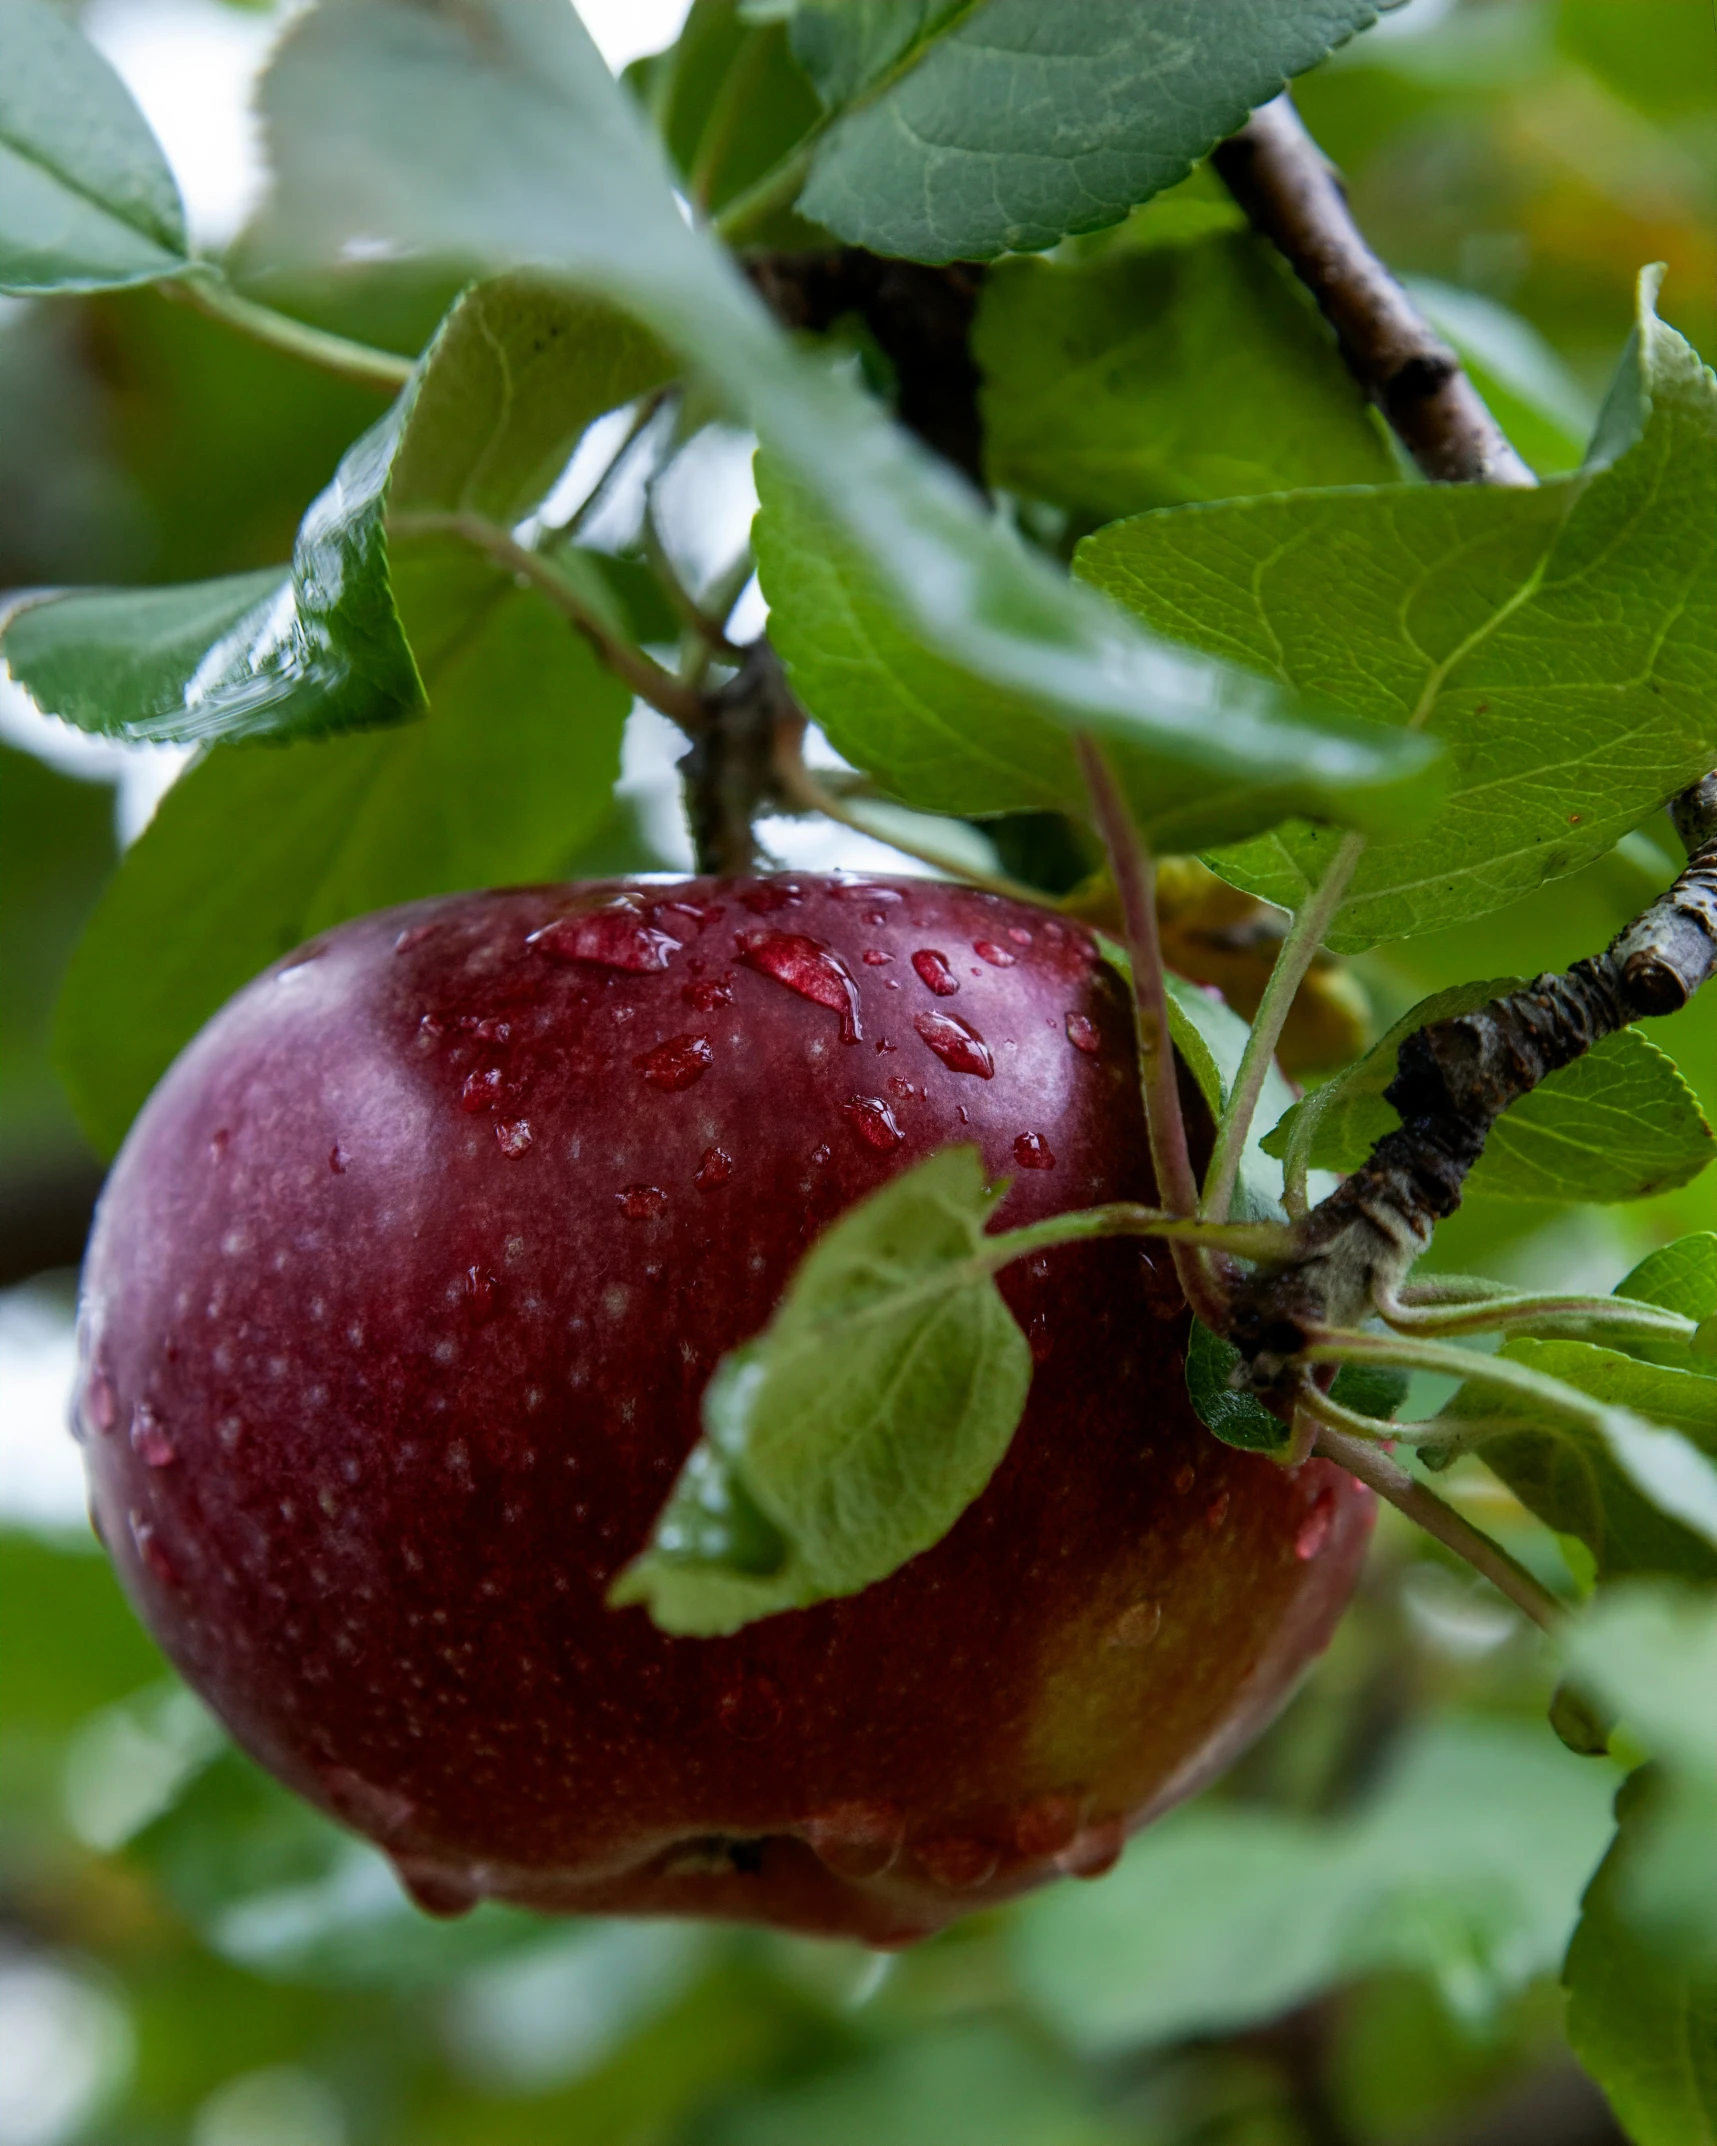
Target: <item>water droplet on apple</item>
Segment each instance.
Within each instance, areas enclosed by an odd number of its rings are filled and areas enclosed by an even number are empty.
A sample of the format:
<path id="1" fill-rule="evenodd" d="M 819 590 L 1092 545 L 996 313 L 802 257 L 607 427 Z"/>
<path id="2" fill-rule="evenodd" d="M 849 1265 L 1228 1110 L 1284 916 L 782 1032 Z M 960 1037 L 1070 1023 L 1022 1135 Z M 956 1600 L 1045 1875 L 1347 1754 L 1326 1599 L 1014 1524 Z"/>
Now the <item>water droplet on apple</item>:
<path id="1" fill-rule="evenodd" d="M 1206 1523 L 1212 1532 L 1220 1530 L 1227 1518 L 1231 1502 L 1230 1494 L 1224 1490 L 1212 1500 L 1206 1510 Z"/>
<path id="2" fill-rule="evenodd" d="M 696 1011 L 707 1014 L 733 1001 L 732 978 L 724 976 L 720 978 L 702 978 L 687 984 L 682 991 L 682 999 Z"/>
<path id="3" fill-rule="evenodd" d="M 230 1131 L 225 1127 L 217 1129 L 211 1136 L 208 1145 L 208 1151 L 211 1162 L 218 1164 L 224 1160 L 228 1152 L 230 1144 Z"/>
<path id="4" fill-rule="evenodd" d="M 933 994 L 944 997 L 956 994 L 960 987 L 945 956 L 939 951 L 927 948 L 916 951 L 911 957 L 911 964 L 921 980 Z"/>
<path id="5" fill-rule="evenodd" d="M 741 1742 L 758 1742 L 767 1739 L 779 1726 L 783 1711 L 782 1695 L 774 1680 L 761 1672 L 743 1672 L 717 1701 L 717 1715 L 723 1729 Z"/>
<path id="6" fill-rule="evenodd" d="M 112 1430 L 116 1417 L 116 1397 L 112 1381 L 103 1367 L 98 1363 L 91 1369 L 83 1394 L 83 1412 L 87 1421 L 95 1430 L 105 1433 Z"/>
<path id="7" fill-rule="evenodd" d="M 851 883 L 834 886 L 831 891 L 837 899 L 876 906 L 892 906 L 900 903 L 904 897 L 898 889 L 871 883 Z"/>
<path id="8" fill-rule="evenodd" d="M 1060 1854 L 1070 1846 L 1078 1831 L 1085 1799 L 1078 1791 L 1057 1791 L 1039 1797 L 1019 1811 L 1014 1822 L 1014 1840 L 1022 1854 L 1034 1859 Z"/>
<path id="9" fill-rule="evenodd" d="M 330 1150 L 328 1159 L 330 1174 L 345 1174 L 347 1166 L 345 1152 L 340 1143 L 336 1142 Z"/>
<path id="10" fill-rule="evenodd" d="M 702 1189 L 711 1189 L 727 1184 L 732 1174 L 733 1160 L 721 1147 L 710 1147 L 704 1151 L 693 1181 Z"/>
<path id="11" fill-rule="evenodd" d="M 521 1120 L 497 1123 L 495 1130 L 498 1145 L 503 1156 L 509 1159 L 516 1159 L 524 1155 L 532 1145 L 533 1135 L 529 1121 Z"/>
<path id="12" fill-rule="evenodd" d="M 637 901 L 622 897 L 601 908 L 556 920 L 528 936 L 527 944 L 558 960 L 581 961 L 627 973 L 654 973 L 665 969 L 681 948 L 681 941 L 653 927 Z"/>
<path id="13" fill-rule="evenodd" d="M 901 1144 L 904 1136 L 887 1103 L 878 1097 L 851 1096 L 841 1107 L 843 1114 L 862 1140 L 870 1147 L 880 1152 L 886 1152 Z"/>
<path id="14" fill-rule="evenodd" d="M 865 965 L 875 967 L 890 965 L 895 957 L 884 950 L 876 948 L 868 948 L 863 951 L 861 958 Z"/>
<path id="15" fill-rule="evenodd" d="M 1018 958 L 1014 952 L 989 940 L 973 941 L 974 950 L 984 962 L 994 967 L 1005 968 L 1015 965 Z"/>
<path id="16" fill-rule="evenodd" d="M 1000 1862 L 1000 1852 L 993 1844 L 972 1836 L 951 1833 L 930 1836 L 915 1842 L 913 1852 L 917 1862 L 934 1883 L 950 1891 L 969 1891 L 981 1886 L 994 1876 Z"/>
<path id="17" fill-rule="evenodd" d="M 395 937 L 392 950 L 395 955 L 403 955 L 422 943 L 438 930 L 438 926 L 434 921 L 402 929 Z"/>
<path id="18" fill-rule="evenodd" d="M 914 1015 L 914 1026 L 919 1036 L 950 1070 L 986 1079 L 993 1077 L 994 1069 L 993 1057 L 980 1034 L 967 1023 L 954 1016 L 925 1012 Z"/>
<path id="19" fill-rule="evenodd" d="M 1162 1624 L 1162 1606 L 1153 1600 L 1142 1599 L 1126 1607 L 1111 1627 L 1107 1643 L 1111 1646 L 1124 1649 L 1139 1649 L 1148 1646 L 1156 1639 Z"/>
<path id="20" fill-rule="evenodd" d="M 138 1556 L 146 1569 L 165 1585 L 176 1588 L 180 1584 L 177 1570 L 161 1543 L 156 1528 L 133 1507 L 127 1514 L 128 1528 Z"/>
<path id="21" fill-rule="evenodd" d="M 1006 936 L 1016 945 L 1023 947 L 1029 946 L 1032 942 L 1032 934 L 1030 930 L 1019 926 L 1013 926 L 1008 928 Z"/>
<path id="22" fill-rule="evenodd" d="M 697 1082 L 713 1063 L 713 1046 L 708 1035 L 685 1033 L 669 1038 L 633 1060 L 647 1082 L 668 1092 L 683 1091 Z"/>
<path id="23" fill-rule="evenodd" d="M 1117 1863 L 1125 1845 L 1125 1826 L 1120 1818 L 1109 1818 L 1089 1824 L 1080 1830 L 1069 1845 L 1056 1859 L 1057 1867 L 1067 1874 L 1080 1879 L 1095 1879 L 1107 1874 Z"/>
<path id="24" fill-rule="evenodd" d="M 1178 1494 L 1184 1495 L 1191 1490 L 1196 1479 L 1196 1470 L 1192 1464 L 1188 1463 L 1182 1465 L 1173 1478 L 1173 1487 Z"/>
<path id="25" fill-rule="evenodd" d="M 464 1295 L 474 1324 L 486 1324 L 494 1315 L 498 1307 L 499 1283 L 491 1271 L 473 1264 L 465 1272 Z"/>
<path id="26" fill-rule="evenodd" d="M 836 1012 L 840 1016 L 842 1042 L 850 1044 L 863 1040 L 859 1020 L 859 997 L 856 983 L 841 958 L 815 940 L 801 934 L 756 931 L 737 934 L 739 958 L 751 968 L 778 981 L 811 1002 Z"/>
<path id="27" fill-rule="evenodd" d="M 882 1875 L 897 1861 L 905 1830 L 899 1813 L 888 1804 L 854 1801 L 837 1805 L 805 1822 L 801 1833 L 813 1852 L 836 1876 L 860 1882 Z"/>
<path id="28" fill-rule="evenodd" d="M 1099 1035 L 1092 1021 L 1085 1015 L 1076 1011 L 1069 1011 L 1065 1018 L 1065 1032 L 1070 1043 L 1085 1055 L 1096 1055 L 1101 1047 Z"/>
<path id="29" fill-rule="evenodd" d="M 1055 1167 L 1056 1158 L 1042 1134 L 1027 1131 L 1017 1135 L 1011 1147 L 1015 1162 L 1021 1169 L 1047 1170 Z"/>
<path id="30" fill-rule="evenodd" d="M 154 1409 L 146 1402 L 138 1402 L 133 1409 L 130 1426 L 130 1442 L 134 1451 L 152 1468 L 161 1468 L 172 1464 L 177 1458 L 176 1449 Z"/>
<path id="31" fill-rule="evenodd" d="M 802 899 L 802 889 L 799 883 L 789 880 L 762 881 L 740 894 L 739 898 L 745 907 L 759 915 L 774 913 L 785 907 L 798 905 Z"/>
<path id="32" fill-rule="evenodd" d="M 1326 1486 L 1317 1493 L 1296 1534 L 1294 1546 L 1297 1559 L 1308 1562 L 1316 1558 L 1326 1546 L 1334 1524 L 1336 1505 L 1333 1493 Z"/>
<path id="33" fill-rule="evenodd" d="M 615 1195 L 617 1205 L 624 1216 L 636 1220 L 650 1219 L 661 1214 L 668 1205 L 667 1194 L 656 1186 L 635 1183 Z"/>
<path id="34" fill-rule="evenodd" d="M 468 1074 L 462 1085 L 460 1096 L 461 1107 L 465 1112 L 474 1114 L 492 1106 L 502 1092 L 503 1078 L 499 1068 L 491 1067 Z"/>

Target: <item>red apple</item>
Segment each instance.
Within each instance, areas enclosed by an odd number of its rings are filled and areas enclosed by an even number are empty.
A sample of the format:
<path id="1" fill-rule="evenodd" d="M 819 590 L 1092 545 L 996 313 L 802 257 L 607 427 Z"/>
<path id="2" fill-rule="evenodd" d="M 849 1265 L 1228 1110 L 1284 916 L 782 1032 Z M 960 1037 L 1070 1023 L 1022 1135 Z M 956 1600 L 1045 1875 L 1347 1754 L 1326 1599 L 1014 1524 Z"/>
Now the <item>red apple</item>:
<path id="1" fill-rule="evenodd" d="M 192 1042 L 150 1100 L 112 1173 L 86 1267 L 79 1405 L 98 1525 L 149 1628 L 242 1744 L 296 1790 L 382 1845 L 422 1904 L 448 1912 L 487 1896 L 557 1911 L 713 1914 L 899 1944 L 1059 1872 L 1108 1868 L 1126 1833 L 1206 1781 L 1272 1718 L 1349 1596 L 1371 1523 L 1368 1494 L 1322 1462 L 1291 1471 L 1220 1445 L 1193 1418 L 1183 1388 L 1187 1320 L 1162 1249 L 1124 1240 L 1056 1250 L 1001 1277 L 1037 1364 L 1025 1420 L 991 1485 L 942 1542 L 861 1595 L 764 1620 L 725 1640 L 671 1639 L 603 1594 L 640 1547 L 697 1432 L 700 1393 L 722 1354 L 759 1330 L 820 1227 L 904 1167 L 958 1140 L 1014 1179 L 999 1225 L 1152 1190 L 1125 996 L 1083 932 L 1035 910 L 942 884 L 774 880 L 504 890 L 421 903 L 334 929 L 251 983 Z"/>

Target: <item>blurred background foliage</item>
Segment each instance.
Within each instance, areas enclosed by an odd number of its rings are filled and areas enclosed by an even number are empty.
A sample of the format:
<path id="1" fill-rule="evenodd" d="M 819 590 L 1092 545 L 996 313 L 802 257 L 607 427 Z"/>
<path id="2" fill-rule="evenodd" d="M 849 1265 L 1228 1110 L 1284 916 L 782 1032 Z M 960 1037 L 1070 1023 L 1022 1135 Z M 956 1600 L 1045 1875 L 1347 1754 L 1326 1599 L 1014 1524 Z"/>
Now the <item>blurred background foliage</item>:
<path id="1" fill-rule="evenodd" d="M 1551 1678 L 1536 1641 L 1510 1609 L 1386 1512 L 1363 1594 L 1327 1659 L 1278 1727 L 1217 1790 L 1137 1843 L 1115 1877 L 978 1918 L 902 1958 L 751 1933 L 633 1924 L 552 1925 L 496 1908 L 441 1926 L 408 1908 L 381 1860 L 299 1806 L 231 1750 L 142 1636 L 99 1554 L 17 1462 L 0 1496 L 0 2073 L 0 2146 L 359 2146 L 668 2146 L 1601 2146 L 1621 2135 L 1566 2053 L 1555 1976 L 1580 1889 L 1603 1848 L 1618 1769 L 1568 1755 L 1541 1726 Z M 1467 349 L 1528 454 L 1552 467 L 1588 418 L 1625 337 L 1639 264 L 1668 262 L 1663 312 L 1708 354 L 1717 347 L 1717 68 L 1709 0 L 1421 0 L 1298 86 L 1306 121 L 1346 173 L 1363 227 Z M 54 582 L 187 580 L 275 562 L 346 444 L 377 414 L 377 400 L 147 293 L 0 310 L 0 592 Z M 50 1068 L 50 1004 L 82 921 L 173 762 L 103 747 L 77 752 L 0 700 L 0 1272 L 9 1452 L 46 1381 L 64 1378 L 70 1281 L 98 1177 Z M 1596 947 L 1674 872 L 1667 827 L 1497 917 L 1363 958 L 1355 971 L 1381 1027 L 1428 991 L 1508 967 L 1561 966 Z M 1438 1239 L 1442 1264 L 1605 1289 L 1650 1246 L 1709 1222 L 1699 1185 L 1619 1210 L 1473 1202 Z M 351 331 L 410 347 L 447 295 L 353 279 L 303 302 Z M 663 115 L 705 200 L 732 193 L 767 157 L 676 107 Z M 1567 1586 L 1558 1546 L 1491 1479 L 1463 1466 L 1450 1483 L 1525 1560 Z M 1699 1007 L 1655 1030 L 1717 1116 L 1717 1024 Z M 186 37 L 201 18 L 182 0 L 102 0 L 129 40 Z M 586 861 L 591 870 L 656 862 L 632 803 Z M 789 120 L 807 96 L 777 40 L 757 62 Z"/>

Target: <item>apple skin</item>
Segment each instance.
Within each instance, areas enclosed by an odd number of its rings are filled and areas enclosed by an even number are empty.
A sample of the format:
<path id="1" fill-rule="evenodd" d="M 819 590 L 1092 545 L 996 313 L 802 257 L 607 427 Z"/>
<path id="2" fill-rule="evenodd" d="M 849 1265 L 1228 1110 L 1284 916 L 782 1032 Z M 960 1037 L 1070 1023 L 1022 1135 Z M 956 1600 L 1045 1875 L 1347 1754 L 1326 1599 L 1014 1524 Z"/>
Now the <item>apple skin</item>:
<path id="1" fill-rule="evenodd" d="M 1083 931 L 1035 910 L 939 883 L 800 879 L 515 889 L 422 902 L 332 929 L 238 993 L 180 1056 L 137 1121 L 105 1190 L 84 1276 L 78 1420 L 98 1527 L 145 1622 L 242 1745 L 297 1791 L 383 1847 L 422 1906 L 453 1913 L 487 1896 L 555 1912 L 717 1915 L 897 1945 L 1056 1874 L 1106 1870 L 1127 1833 L 1211 1778 L 1274 1716 L 1347 1602 L 1372 1523 L 1370 1494 L 1321 1461 L 1292 1471 L 1220 1445 L 1196 1423 L 1183 1389 L 1186 1316 L 1162 1247 L 1121 1240 L 1055 1250 L 1000 1277 L 1037 1361 L 1025 1420 L 989 1487 L 944 1540 L 862 1595 L 766 1619 L 725 1640 L 671 1639 L 603 1593 L 648 1532 L 698 1428 L 699 1394 L 722 1353 L 762 1328 L 797 1261 L 829 1218 L 936 1148 L 969 1139 L 1013 1185 L 996 1226 L 1153 1190 L 1125 995 Z"/>

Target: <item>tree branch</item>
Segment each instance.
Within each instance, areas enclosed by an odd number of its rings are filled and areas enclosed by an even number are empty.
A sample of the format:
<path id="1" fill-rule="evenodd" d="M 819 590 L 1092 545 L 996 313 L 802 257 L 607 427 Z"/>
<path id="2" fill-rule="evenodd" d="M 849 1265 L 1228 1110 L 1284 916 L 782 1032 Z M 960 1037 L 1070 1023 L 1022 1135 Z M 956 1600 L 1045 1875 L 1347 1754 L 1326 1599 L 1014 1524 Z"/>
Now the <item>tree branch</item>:
<path id="1" fill-rule="evenodd" d="M 1246 127 L 1215 150 L 1211 161 L 1256 229 L 1275 243 L 1315 298 L 1336 334 L 1343 356 L 1425 475 L 1437 481 L 1530 486 L 1536 482 L 1461 369 L 1457 356 L 1438 337 L 1364 240 L 1351 215 L 1342 185 L 1284 94 L 1256 111 Z"/>
<path id="2" fill-rule="evenodd" d="M 1374 1306 L 1394 1304 L 1413 1261 L 1427 1248 L 1436 1222 L 1454 1211 L 1496 1119 L 1548 1076 L 1635 1019 L 1675 1012 L 1717 971 L 1717 772 L 1683 792 L 1673 809 L 1690 861 L 1675 883 L 1614 939 L 1607 950 L 1465 1015 L 1417 1031 L 1402 1041 L 1396 1074 L 1385 1093 L 1403 1122 L 1335 1192 L 1296 1224 L 1293 1261 L 1249 1276 L 1235 1289 L 1229 1335 L 1247 1360 L 1255 1389 L 1279 1392 L 1288 1363 L 1319 1326 L 1355 1327 Z"/>

